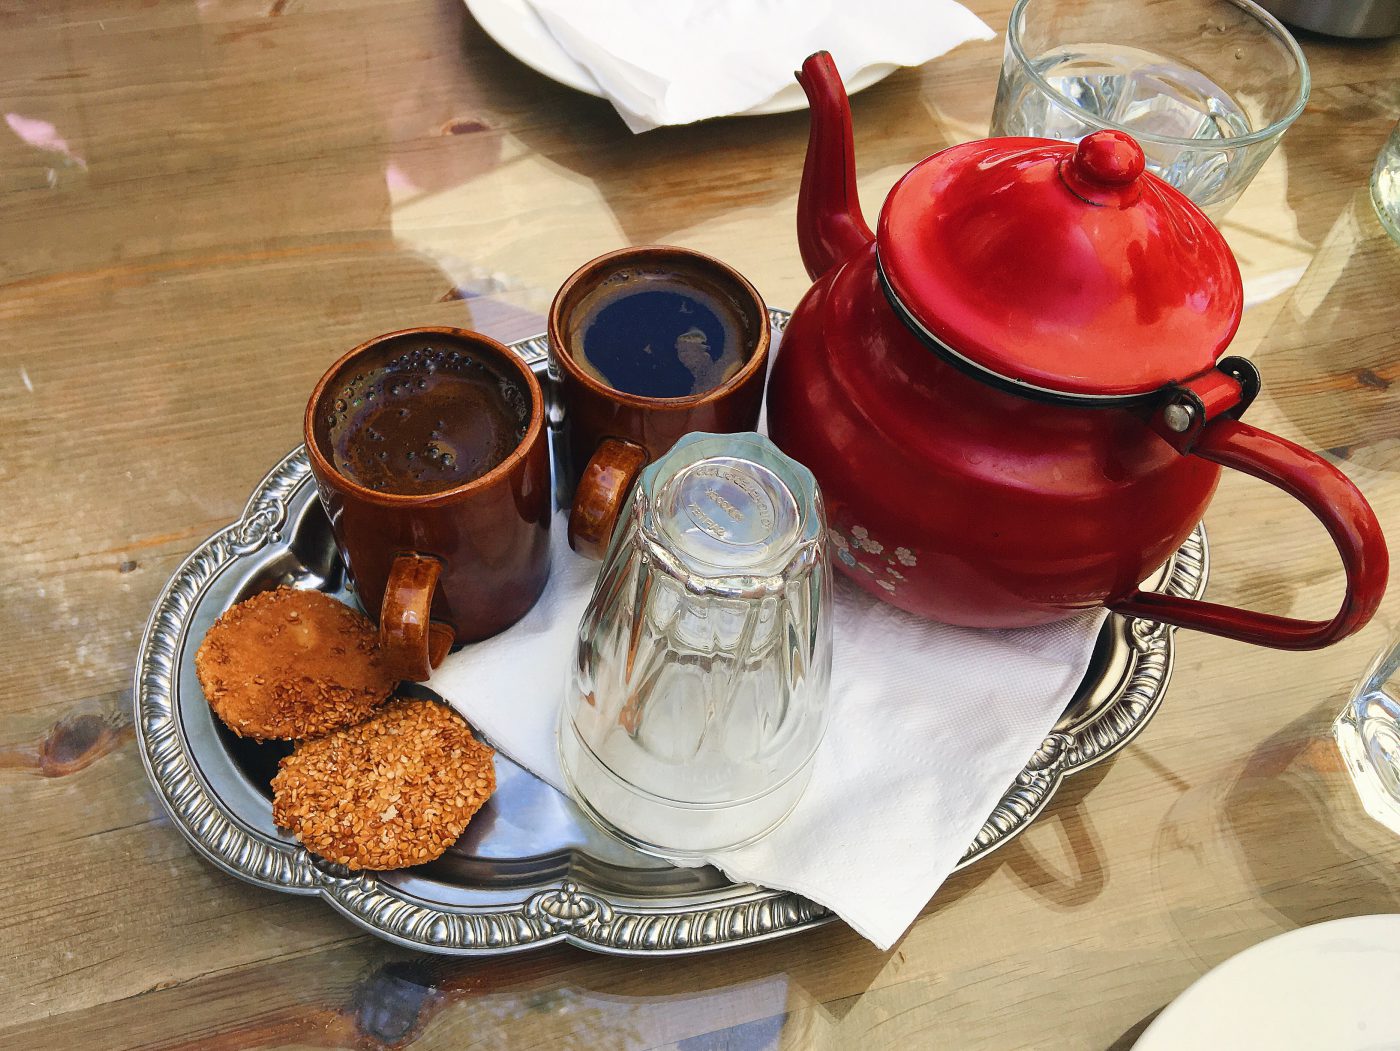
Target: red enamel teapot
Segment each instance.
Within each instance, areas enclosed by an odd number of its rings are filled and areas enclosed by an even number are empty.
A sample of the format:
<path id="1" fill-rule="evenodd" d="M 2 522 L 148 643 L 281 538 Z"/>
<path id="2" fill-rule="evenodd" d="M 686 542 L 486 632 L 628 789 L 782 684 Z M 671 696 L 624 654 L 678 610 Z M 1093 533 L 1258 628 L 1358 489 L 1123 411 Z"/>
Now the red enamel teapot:
<path id="1" fill-rule="evenodd" d="M 1258 373 L 1244 358 L 1221 357 L 1241 320 L 1242 286 L 1236 262 L 1219 232 L 1183 195 L 1144 169 L 1143 152 L 1127 134 L 1101 130 L 1076 145 L 1031 138 L 997 138 L 956 145 L 920 162 L 892 188 L 873 234 L 859 212 L 848 99 L 829 54 L 807 58 L 799 77 L 811 103 L 811 133 L 798 203 L 798 245 L 814 285 L 791 315 L 769 383 L 769 430 L 777 445 L 812 469 L 826 497 L 836 564 L 867 591 L 905 610 L 944 622 L 977 627 L 1023 626 L 1053 621 L 1094 606 L 1286 650 L 1320 648 L 1359 630 L 1376 611 L 1386 583 L 1389 556 L 1375 515 L 1351 481 L 1320 457 L 1239 419 L 1259 387 Z M 1346 568 L 1346 598 L 1331 621 L 1307 621 L 1141 591 L 1138 584 L 1175 551 L 1202 517 L 1224 465 L 1267 481 L 1300 500 L 1327 527 Z"/>

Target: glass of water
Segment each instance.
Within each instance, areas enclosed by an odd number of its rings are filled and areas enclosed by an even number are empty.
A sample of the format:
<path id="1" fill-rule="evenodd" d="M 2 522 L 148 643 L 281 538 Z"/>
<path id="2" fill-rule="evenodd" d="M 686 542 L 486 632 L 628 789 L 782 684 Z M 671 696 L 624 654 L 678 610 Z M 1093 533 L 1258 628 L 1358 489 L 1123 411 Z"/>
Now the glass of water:
<path id="1" fill-rule="evenodd" d="M 1373 817 L 1400 836 L 1400 630 L 1392 634 L 1388 646 L 1376 656 L 1333 725 L 1333 734 L 1364 808 Z"/>
<path id="2" fill-rule="evenodd" d="M 581 622 L 559 729 L 560 759 L 574 798 L 604 827 L 644 850 L 675 857 L 694 857 L 754 840 L 786 816 L 804 792 L 827 721 L 832 638 L 830 572 L 821 499 L 811 473 L 757 433 L 714 435 L 695 432 L 643 471 L 614 533 L 593 595 Z"/>
<path id="3" fill-rule="evenodd" d="M 1017 0 L 1011 15 L 991 128 L 993 136 L 1028 136 L 1073 141 L 1104 128 L 1127 131 L 1142 145 L 1149 169 L 1182 192 L 1217 222 L 1244 190 L 1307 102 L 1311 78 L 1301 49 L 1281 23 L 1251 0 L 1151 0 L 1125 3 L 1112 0 Z"/>

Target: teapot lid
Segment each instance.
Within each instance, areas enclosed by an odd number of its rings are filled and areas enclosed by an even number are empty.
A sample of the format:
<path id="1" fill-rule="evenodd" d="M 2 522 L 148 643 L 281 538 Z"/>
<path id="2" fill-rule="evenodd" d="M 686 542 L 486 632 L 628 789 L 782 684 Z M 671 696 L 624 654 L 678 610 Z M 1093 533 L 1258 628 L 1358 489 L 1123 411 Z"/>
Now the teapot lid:
<path id="1" fill-rule="evenodd" d="M 1075 144 L 1015 137 L 980 140 L 945 149 L 917 165 L 893 188 L 882 210 L 876 240 L 881 276 L 892 304 L 912 327 L 960 366 L 1025 394 L 1078 402 L 1134 401 L 1210 369 L 1236 333 L 1242 310 L 1242 285 L 1236 261 L 1218 230 L 1184 195 L 1145 169 L 1142 149 L 1128 134 L 1104 129 Z"/>

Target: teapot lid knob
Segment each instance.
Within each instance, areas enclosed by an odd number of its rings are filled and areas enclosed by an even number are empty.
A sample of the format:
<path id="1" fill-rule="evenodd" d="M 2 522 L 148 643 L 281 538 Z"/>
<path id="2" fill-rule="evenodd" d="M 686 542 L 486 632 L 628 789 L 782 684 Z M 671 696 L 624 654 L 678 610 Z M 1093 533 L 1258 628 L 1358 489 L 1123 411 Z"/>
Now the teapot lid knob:
<path id="1" fill-rule="evenodd" d="M 1141 175 L 1145 166 L 1145 157 L 1139 144 L 1128 134 L 1113 130 L 1102 130 L 1088 135 L 1078 143 L 1071 162 L 1077 175 L 1086 181 L 1108 187 L 1119 187 L 1129 185 Z"/>

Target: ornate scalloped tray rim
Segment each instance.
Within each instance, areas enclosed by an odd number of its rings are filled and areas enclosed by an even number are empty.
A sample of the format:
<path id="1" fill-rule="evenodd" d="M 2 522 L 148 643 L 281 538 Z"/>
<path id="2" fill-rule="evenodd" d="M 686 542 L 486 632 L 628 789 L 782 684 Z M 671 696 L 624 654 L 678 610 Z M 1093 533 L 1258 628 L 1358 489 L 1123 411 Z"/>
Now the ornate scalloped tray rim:
<path id="1" fill-rule="evenodd" d="M 654 905 L 606 897 L 572 878 L 506 906 L 461 908 L 419 898 L 369 873 L 353 874 L 315 859 L 299 846 L 271 839 L 244 824 L 219 799 L 193 762 L 174 712 L 177 665 L 192 611 L 204 590 L 225 570 L 264 545 L 280 543 L 292 496 L 310 480 L 304 449 L 297 448 L 273 468 L 254 491 L 239 521 L 212 535 L 183 561 L 157 600 L 142 637 L 134 681 L 134 714 L 142 763 L 172 821 L 198 853 L 229 874 L 271 890 L 320 896 L 351 921 L 380 937 L 409 948 L 457 955 L 491 955 L 560 942 L 620 955 L 686 954 L 776 938 L 831 921 L 834 914 L 797 894 L 735 884 L 708 893 L 709 901 Z M 1101 761 L 1130 742 L 1156 711 L 1171 673 L 1172 631 L 1159 623 L 1114 619 L 1131 643 L 1132 657 L 1115 695 L 1084 727 L 1051 733 L 995 810 L 957 867 L 964 868 L 1012 840 L 1045 808 L 1064 777 Z M 1198 528 L 1171 563 L 1165 590 L 1194 597 L 1203 592 L 1209 565 L 1203 529 Z M 512 345 L 537 368 L 545 355 L 543 336 Z M 788 314 L 773 310 L 774 326 L 781 329 Z"/>

